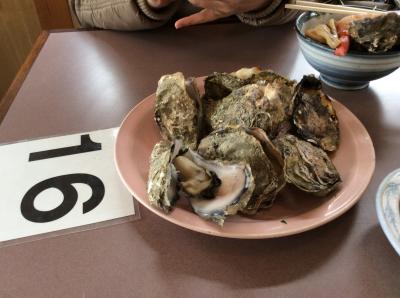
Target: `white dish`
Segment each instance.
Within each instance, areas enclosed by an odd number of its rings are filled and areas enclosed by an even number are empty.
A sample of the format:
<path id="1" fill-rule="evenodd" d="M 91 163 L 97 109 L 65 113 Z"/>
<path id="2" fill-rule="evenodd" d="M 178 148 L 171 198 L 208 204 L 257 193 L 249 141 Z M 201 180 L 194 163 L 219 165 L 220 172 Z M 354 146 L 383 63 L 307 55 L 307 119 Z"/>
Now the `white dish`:
<path id="1" fill-rule="evenodd" d="M 397 169 L 385 177 L 381 183 L 378 190 L 376 198 L 376 208 L 379 222 L 386 236 L 398 254 L 400 255 L 400 169 Z"/>

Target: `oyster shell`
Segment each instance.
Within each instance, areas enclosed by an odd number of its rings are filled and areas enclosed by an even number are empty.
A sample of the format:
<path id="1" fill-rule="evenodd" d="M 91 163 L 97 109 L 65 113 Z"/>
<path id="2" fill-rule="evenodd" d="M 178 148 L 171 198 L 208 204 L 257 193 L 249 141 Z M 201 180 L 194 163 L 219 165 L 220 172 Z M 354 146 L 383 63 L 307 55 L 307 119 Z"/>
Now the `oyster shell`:
<path id="1" fill-rule="evenodd" d="M 242 68 L 234 72 L 233 72 L 229 74 L 245 82 L 250 83 L 250 81 L 254 76 L 255 75 L 259 74 L 262 70 L 258 67 L 253 67 L 249 68 Z"/>
<path id="2" fill-rule="evenodd" d="M 223 225 L 225 218 L 236 213 L 255 214 L 259 209 L 271 207 L 278 192 L 284 187 L 286 182 L 291 183 L 303 190 L 318 195 L 324 195 L 333 190 L 340 182 L 340 176 L 324 150 L 332 151 L 337 148 L 339 140 L 338 120 L 329 98 L 321 91 L 321 83 L 314 76 L 305 76 L 299 84 L 289 80 L 271 71 L 254 68 L 245 68 L 230 74 L 224 73 L 220 74 L 216 73 L 206 79 L 206 94 L 208 89 L 208 94 L 201 103 L 199 93 L 193 79 L 186 80 L 181 72 L 163 76 L 158 83 L 155 119 L 160 128 L 163 140 L 156 144 L 151 155 L 148 188 L 149 199 L 151 204 L 169 213 L 179 198 L 187 198 L 195 212 L 201 217 Z M 203 113 L 213 131 L 197 145 L 203 134 Z M 306 142 L 288 134 L 292 122 L 297 132 Z M 275 145 L 270 139 L 275 138 Z M 314 147 L 314 143 L 322 148 Z"/>
<path id="3" fill-rule="evenodd" d="M 244 209 L 251 197 L 255 186 L 250 167 L 244 163 L 234 163 L 206 160 L 194 151 L 183 148 L 180 139 L 173 143 L 167 140 L 163 140 L 155 145 L 151 157 L 147 192 L 148 190 L 149 200 L 152 205 L 162 209 L 166 213 L 170 212 L 175 203 L 179 198 L 184 197 L 188 199 L 195 213 L 205 219 L 214 221 L 223 226 L 226 216 L 235 214 Z"/>
<path id="4" fill-rule="evenodd" d="M 363 48 L 373 53 L 385 52 L 400 44 L 400 16 L 395 13 L 389 13 L 384 15 L 376 17 L 371 17 L 359 20 L 356 20 L 351 23 L 349 29 L 349 33 L 355 42 Z"/>
<path id="5" fill-rule="evenodd" d="M 254 214 L 260 207 L 266 207 L 270 205 L 275 198 L 277 193 L 283 186 L 283 173 L 280 175 L 279 171 L 282 172 L 283 163 L 278 170 L 270 159 L 276 158 L 276 154 L 267 155 L 263 148 L 267 149 L 268 145 L 263 146 L 260 140 L 255 137 L 256 133 L 250 130 L 247 130 L 241 127 L 230 127 L 215 131 L 201 140 L 198 149 L 199 154 L 207 159 L 215 160 L 215 159 L 233 162 L 245 162 L 250 166 L 255 182 L 255 188 L 250 200 L 246 207 L 242 212 L 250 214 Z M 264 136 L 267 137 L 264 132 Z"/>
<path id="6" fill-rule="evenodd" d="M 268 70 L 259 70 L 259 72 L 254 72 L 254 74 L 248 79 L 248 83 L 258 84 L 261 85 L 265 85 L 269 83 L 278 82 L 282 85 L 286 85 L 292 89 L 291 91 L 293 92 L 293 88 L 296 86 L 297 82 L 294 80 L 289 80 L 286 78 L 278 74 L 271 70 L 266 69 Z"/>
<path id="7" fill-rule="evenodd" d="M 292 115 L 294 86 L 287 85 L 283 80 L 275 80 L 271 82 L 262 81 L 266 85 L 252 84 L 236 89 L 229 95 L 221 100 L 211 108 L 207 108 L 206 118 L 213 131 L 219 129 L 229 126 L 234 126 L 238 125 L 246 127 L 258 127 L 264 129 L 267 133 L 269 137 L 274 138 L 283 126 L 290 121 Z"/>
<path id="8" fill-rule="evenodd" d="M 204 98 L 211 100 L 218 100 L 225 97 L 230 94 L 233 90 L 241 87 L 247 84 L 245 81 L 230 74 L 226 73 L 221 73 L 215 72 L 206 78 L 204 86 L 205 90 Z"/>
<path id="9" fill-rule="evenodd" d="M 298 90 L 294 100 L 293 121 L 297 134 L 303 139 L 309 142 L 317 145 L 326 151 L 335 151 L 339 144 L 339 125 L 337 117 L 331 101 L 323 92 L 322 89 L 321 82 L 312 75 L 304 76 L 298 86 Z"/>
<path id="10" fill-rule="evenodd" d="M 171 164 L 171 161 L 177 153 L 174 144 L 167 140 L 163 140 L 154 146 L 150 159 L 149 177 L 148 178 L 147 191 L 150 203 L 155 206 L 164 210 L 168 214 L 178 198 L 177 193 L 177 175 L 175 169 Z"/>
<path id="11" fill-rule="evenodd" d="M 255 137 L 260 143 L 264 151 L 268 157 L 272 165 L 273 169 L 275 173 L 274 182 L 271 186 L 271 190 L 273 187 L 274 189 L 266 200 L 261 195 L 260 200 L 259 208 L 268 208 L 272 206 L 277 194 L 280 190 L 284 188 L 286 182 L 283 169 L 284 165 L 284 161 L 281 154 L 279 150 L 275 145 L 268 137 L 264 130 L 257 128 L 253 128 L 245 129 L 247 133 Z M 247 209 L 250 209 L 250 204 Z M 269 193 L 268 189 L 266 193 Z"/>
<path id="12" fill-rule="evenodd" d="M 249 166 L 242 163 L 229 163 L 217 161 L 206 160 L 194 151 L 190 150 L 180 156 L 176 157 L 173 163 L 178 173 L 178 179 L 182 189 L 186 194 L 195 213 L 201 217 L 208 220 L 212 220 L 222 226 L 226 216 L 235 214 L 245 208 L 252 195 L 255 186 L 253 177 Z"/>
<path id="13" fill-rule="evenodd" d="M 189 151 L 183 155 L 178 156 L 173 160 L 173 164 L 175 168 L 178 172 L 178 180 L 184 191 L 190 196 L 195 197 L 199 197 L 205 199 L 214 198 L 217 190 L 221 184 L 221 181 L 215 172 L 209 171 L 207 167 L 203 167 L 202 165 L 198 165 L 199 161 L 195 158 L 194 153 Z"/>
<path id="14" fill-rule="evenodd" d="M 215 72 L 209 76 L 205 80 L 205 93 L 204 98 L 208 100 L 219 100 L 227 96 L 234 90 L 244 86 L 251 83 L 254 76 L 262 71 L 256 67 L 251 68 L 242 68 L 234 72 L 230 73 L 221 73 Z"/>
<path id="15" fill-rule="evenodd" d="M 229 95 L 234 90 L 249 84 L 260 84 L 264 85 L 275 81 L 279 81 L 289 86 L 294 86 L 296 82 L 295 81 L 291 81 L 276 73 L 271 70 L 262 70 L 256 66 L 251 68 L 242 68 L 234 72 L 230 73 L 221 73 L 215 72 L 209 76 L 205 80 L 205 92 L 204 99 L 218 100 L 223 98 Z"/>
<path id="16" fill-rule="evenodd" d="M 155 116 L 155 120 L 159 127 L 163 138 L 173 141 L 176 139 L 181 139 L 184 145 L 194 149 L 196 148 L 200 132 L 202 115 L 201 114 L 200 96 L 193 78 L 186 80 L 181 72 L 162 76 L 158 83 L 156 95 Z"/>
<path id="17" fill-rule="evenodd" d="M 306 192 L 321 196 L 328 194 L 336 188 L 341 181 L 340 176 L 334 165 L 324 150 L 315 146 L 292 135 L 289 134 L 275 141 L 277 146 L 284 158 L 284 170 L 285 178 L 287 182 Z"/>

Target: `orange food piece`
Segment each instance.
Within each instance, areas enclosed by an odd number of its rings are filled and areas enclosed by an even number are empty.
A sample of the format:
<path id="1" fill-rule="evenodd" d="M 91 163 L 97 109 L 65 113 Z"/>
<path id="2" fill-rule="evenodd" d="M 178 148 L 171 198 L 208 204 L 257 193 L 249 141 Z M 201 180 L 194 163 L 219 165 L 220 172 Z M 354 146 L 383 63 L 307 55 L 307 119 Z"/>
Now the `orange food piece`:
<path id="1" fill-rule="evenodd" d="M 344 56 L 348 53 L 350 45 L 350 38 L 348 34 L 344 34 L 340 36 L 340 41 L 341 41 L 340 45 L 336 48 L 335 53 L 335 55 L 340 56 Z"/>

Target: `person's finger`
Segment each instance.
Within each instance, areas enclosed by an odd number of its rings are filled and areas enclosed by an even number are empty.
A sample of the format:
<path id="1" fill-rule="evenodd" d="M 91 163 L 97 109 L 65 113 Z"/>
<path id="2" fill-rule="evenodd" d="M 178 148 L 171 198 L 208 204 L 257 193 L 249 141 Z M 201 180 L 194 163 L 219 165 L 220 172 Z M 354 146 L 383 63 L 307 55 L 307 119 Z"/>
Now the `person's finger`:
<path id="1" fill-rule="evenodd" d="M 178 29 L 189 26 L 199 24 L 210 22 L 218 19 L 224 16 L 219 15 L 216 11 L 208 9 L 204 9 L 199 12 L 186 17 L 180 19 L 175 22 L 175 28 Z"/>

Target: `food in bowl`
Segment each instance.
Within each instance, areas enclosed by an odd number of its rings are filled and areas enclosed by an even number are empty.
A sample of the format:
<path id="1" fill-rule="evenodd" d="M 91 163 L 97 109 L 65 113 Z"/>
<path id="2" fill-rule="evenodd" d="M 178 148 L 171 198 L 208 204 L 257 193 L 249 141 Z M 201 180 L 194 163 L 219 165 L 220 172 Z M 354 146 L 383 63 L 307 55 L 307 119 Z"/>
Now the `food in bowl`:
<path id="1" fill-rule="evenodd" d="M 355 48 L 355 42 L 351 42 L 351 47 L 346 56 L 340 56 L 334 55 L 335 50 L 324 44 L 305 36 L 305 31 L 319 24 L 328 22 L 332 17 L 336 22 L 344 17 L 339 15 L 318 14 L 314 12 L 304 12 L 297 18 L 295 27 L 300 49 L 306 61 L 320 73 L 320 77 L 323 82 L 328 85 L 335 88 L 345 90 L 359 90 L 368 87 L 370 81 L 376 80 L 384 77 L 396 70 L 400 65 L 400 44 L 387 51 L 382 53 L 370 52 L 366 49 L 362 50 Z"/>
<path id="2" fill-rule="evenodd" d="M 389 13 L 381 15 L 365 13 L 367 14 L 351 15 L 336 20 L 332 17 L 327 17 L 321 18 L 321 22 L 304 31 L 305 36 L 310 38 L 318 42 L 323 43 L 335 50 L 335 55 L 340 56 L 345 56 L 351 48 L 361 52 L 366 51 L 372 53 L 383 53 L 394 49 L 400 45 L 400 16 L 395 13 Z"/>
<path id="3" fill-rule="evenodd" d="M 211 220 L 222 226 L 226 217 L 238 213 L 252 215 L 263 209 L 270 208 L 281 190 L 290 183 L 302 191 L 321 197 L 334 191 L 342 180 L 327 152 L 335 151 L 339 145 L 339 127 L 337 118 L 330 99 L 322 92 L 320 81 L 312 76 L 306 76 L 298 83 L 269 70 L 261 70 L 257 68 L 246 68 L 233 73 L 214 73 L 205 79 L 205 94 L 200 99 L 199 92 L 191 79 L 185 79 L 182 73 L 163 76 L 159 81 L 156 96 L 155 120 L 161 131 L 162 140 L 156 144 L 151 155 L 148 183 L 148 194 L 150 203 L 168 213 L 179 199 L 187 199 L 195 213 L 207 220 Z"/>

